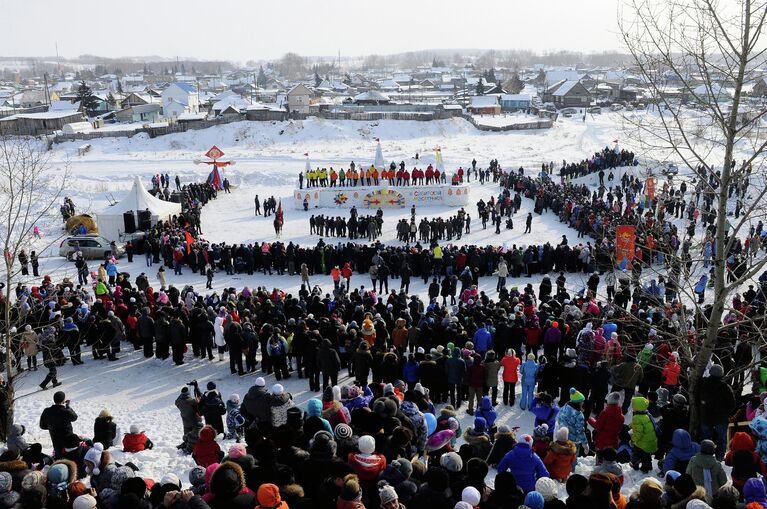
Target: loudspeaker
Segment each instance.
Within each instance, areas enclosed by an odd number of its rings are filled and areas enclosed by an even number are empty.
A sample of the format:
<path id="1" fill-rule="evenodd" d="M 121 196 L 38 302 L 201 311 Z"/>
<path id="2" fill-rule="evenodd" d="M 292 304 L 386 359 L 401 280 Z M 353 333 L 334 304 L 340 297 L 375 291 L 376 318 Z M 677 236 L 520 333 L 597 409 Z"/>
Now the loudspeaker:
<path id="1" fill-rule="evenodd" d="M 151 212 L 146 210 L 138 212 L 138 229 L 142 231 L 146 231 L 151 229 Z"/>
<path id="2" fill-rule="evenodd" d="M 134 213 L 131 211 L 123 213 L 124 223 L 124 232 L 127 234 L 133 234 L 136 230 L 136 223 Z"/>

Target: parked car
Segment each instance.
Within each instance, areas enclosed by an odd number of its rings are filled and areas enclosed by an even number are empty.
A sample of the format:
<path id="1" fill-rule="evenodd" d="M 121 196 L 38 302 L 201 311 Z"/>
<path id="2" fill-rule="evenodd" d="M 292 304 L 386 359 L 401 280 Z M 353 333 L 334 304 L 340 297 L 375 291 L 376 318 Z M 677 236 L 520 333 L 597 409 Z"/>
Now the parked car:
<path id="1" fill-rule="evenodd" d="M 669 162 L 662 170 L 662 172 L 666 175 L 670 176 L 671 175 L 676 175 L 679 173 L 679 169 L 677 165 L 675 163 Z"/>
<path id="2" fill-rule="evenodd" d="M 598 106 L 596 107 L 592 107 L 588 109 L 588 113 L 593 114 L 601 114 L 602 110 L 600 106 L 599 108 Z"/>
<path id="3" fill-rule="evenodd" d="M 561 110 L 560 111 L 561 114 L 565 116 L 577 114 L 578 113 L 578 109 L 572 107 L 568 107 Z"/>
<path id="4" fill-rule="evenodd" d="M 615 112 L 616 111 L 620 111 L 624 109 L 624 107 L 622 104 L 618 103 L 615 103 L 610 106 L 610 110 Z"/>
<path id="5" fill-rule="evenodd" d="M 111 242 L 105 238 L 97 235 L 78 235 L 65 238 L 60 244 L 59 255 L 70 260 L 74 259 L 74 254 L 78 251 L 82 252 L 84 259 L 96 259 L 103 260 L 111 256 L 118 258 L 122 257 L 125 253 L 125 245 L 121 243 Z"/>

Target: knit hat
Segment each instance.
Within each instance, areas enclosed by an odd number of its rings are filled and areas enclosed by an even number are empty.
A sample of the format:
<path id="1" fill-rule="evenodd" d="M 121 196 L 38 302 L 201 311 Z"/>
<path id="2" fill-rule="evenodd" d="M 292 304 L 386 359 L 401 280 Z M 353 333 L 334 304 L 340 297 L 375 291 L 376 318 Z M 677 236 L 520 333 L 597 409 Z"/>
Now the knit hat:
<path id="1" fill-rule="evenodd" d="M 686 406 L 687 404 L 687 400 L 685 396 L 681 394 L 675 394 L 672 398 L 672 402 L 674 406 L 681 407 Z"/>
<path id="2" fill-rule="evenodd" d="M 485 432 L 487 427 L 487 420 L 482 417 L 476 417 L 474 420 L 474 428 L 476 432 Z"/>
<path id="3" fill-rule="evenodd" d="M 205 468 L 201 466 L 195 466 L 190 470 L 189 475 L 189 481 L 192 486 L 201 486 L 205 484 Z M 230 458 L 231 456 L 231 450 L 230 452 Z"/>
<path id="4" fill-rule="evenodd" d="M 84 460 L 91 462 L 94 466 L 91 474 L 99 475 L 100 471 L 99 467 L 101 462 L 101 458 L 103 450 L 103 445 L 98 442 L 93 443 L 93 447 L 88 450 L 85 455 Z"/>
<path id="5" fill-rule="evenodd" d="M 379 486 L 379 496 L 380 502 L 382 506 L 392 502 L 399 499 L 397 493 L 393 487 L 387 483 L 382 482 Z"/>
<path id="6" fill-rule="evenodd" d="M 535 360 L 535 355 L 532 353 L 528 353 L 526 358 L 528 359 L 526 360 Z"/>
<path id="7" fill-rule="evenodd" d="M 449 452 L 444 454 L 440 458 L 440 465 L 448 471 L 456 473 L 461 471 L 463 467 L 463 461 L 461 457 L 458 453 L 454 452 Z"/>
<path id="8" fill-rule="evenodd" d="M 696 489 L 697 487 L 694 480 L 689 474 L 683 473 L 678 477 L 674 483 L 674 488 L 677 493 L 683 498 L 689 497 Z"/>
<path id="9" fill-rule="evenodd" d="M 207 381 L 207 390 L 211 391 L 216 389 L 216 385 L 213 381 L 209 381 L 208 383 Z"/>
<path id="10" fill-rule="evenodd" d="M 400 458 L 392 461 L 391 466 L 398 470 L 402 474 L 405 479 L 409 479 L 413 472 L 413 464 L 405 458 Z"/>
<path id="11" fill-rule="evenodd" d="M 341 489 L 340 495 L 340 500 L 349 501 L 353 501 L 358 499 L 361 495 L 361 489 L 358 478 L 355 474 L 350 474 L 344 479 L 344 483 Z"/>
<path id="12" fill-rule="evenodd" d="M 707 439 L 700 442 L 700 453 L 708 455 L 714 455 L 716 451 L 716 444 L 711 440 Z"/>
<path id="13" fill-rule="evenodd" d="M 711 509 L 711 506 L 706 503 L 705 501 L 698 499 L 692 499 L 687 503 L 686 508 L 687 509 Z"/>
<path id="14" fill-rule="evenodd" d="M 235 393 L 232 393 L 229 398 L 229 401 L 233 403 L 238 403 L 240 402 L 240 398 L 239 394 Z"/>
<path id="15" fill-rule="evenodd" d="M 575 359 L 577 356 L 576 350 L 572 348 L 567 348 L 565 351 L 565 357 L 572 359 Z"/>
<path id="16" fill-rule="evenodd" d="M 582 402 L 586 399 L 585 398 L 584 395 L 574 388 L 570 388 L 569 392 L 570 394 L 570 401 L 577 403 Z"/>
<path id="17" fill-rule="evenodd" d="M 330 459 L 336 455 L 337 445 L 331 434 L 324 430 L 319 430 L 309 442 L 309 452 L 312 457 Z"/>
<path id="18" fill-rule="evenodd" d="M 473 509 L 473 506 L 467 502 L 463 501 L 459 501 L 454 505 L 453 509 Z"/>
<path id="19" fill-rule="evenodd" d="M 344 423 L 338 423 L 334 429 L 334 434 L 336 439 L 339 440 L 348 439 L 352 437 L 353 433 L 352 428 L 348 425 Z"/>
<path id="20" fill-rule="evenodd" d="M 607 395 L 606 400 L 607 404 L 620 404 L 621 400 L 621 394 L 617 392 L 612 392 Z"/>
<path id="21" fill-rule="evenodd" d="M 0 494 L 8 493 L 12 487 L 12 478 L 9 472 L 0 472 Z"/>
<path id="22" fill-rule="evenodd" d="M 273 395 L 282 395 L 284 392 L 284 387 L 280 384 L 274 384 L 272 387 L 271 391 Z"/>
<path id="23" fill-rule="evenodd" d="M 322 399 L 323 402 L 328 402 L 333 401 L 333 391 L 331 386 L 326 386 L 323 392 Z"/>
<path id="24" fill-rule="evenodd" d="M 543 509 L 545 502 L 544 498 L 542 494 L 536 491 L 530 491 L 525 497 L 524 501 L 524 505 L 532 509 Z"/>
<path id="25" fill-rule="evenodd" d="M 375 450 L 375 441 L 373 437 L 369 435 L 364 435 L 359 438 L 358 445 L 360 452 L 364 454 L 373 454 Z"/>
<path id="26" fill-rule="evenodd" d="M 81 495 L 76 498 L 72 506 L 72 509 L 92 509 L 96 508 L 97 504 L 97 500 L 92 496 L 88 494 L 84 494 L 86 495 Z"/>
<path id="27" fill-rule="evenodd" d="M 140 429 L 138 425 L 134 424 L 132 424 L 129 429 L 130 434 L 136 434 L 140 433 Z"/>
<path id="28" fill-rule="evenodd" d="M 532 445 L 533 440 L 531 436 L 528 434 L 523 434 L 518 438 L 517 443 L 520 444 L 525 444 Z"/>
<path id="29" fill-rule="evenodd" d="M 474 486 L 468 486 L 463 489 L 461 496 L 461 500 L 468 503 L 473 507 L 478 506 L 481 500 L 481 496 L 479 492 Z"/>
<path id="30" fill-rule="evenodd" d="M 171 473 L 166 473 L 161 479 L 159 484 L 162 486 L 170 485 L 174 486 L 181 490 L 181 483 L 179 479 L 175 474 Z"/>
<path id="31" fill-rule="evenodd" d="M 724 367 L 718 364 L 713 364 L 709 369 L 709 374 L 711 378 L 722 378 L 724 375 Z"/>
<path id="32" fill-rule="evenodd" d="M 542 440 L 548 436 L 548 423 L 543 423 L 540 425 L 535 427 L 533 433 L 533 437 L 538 440 Z"/>
<path id="33" fill-rule="evenodd" d="M 565 426 L 561 427 L 555 431 L 554 436 L 555 440 L 559 442 L 567 442 L 569 439 L 569 429 Z"/>
<path id="34" fill-rule="evenodd" d="M 265 381 L 263 377 L 257 377 L 255 381 L 255 386 L 260 387 L 265 387 Z"/>
<path id="35" fill-rule="evenodd" d="M 548 477 L 541 477 L 536 481 L 535 486 L 535 491 L 539 493 L 543 496 L 544 501 L 550 501 L 556 499 L 558 495 L 558 483 L 552 479 Z"/>
<path id="36" fill-rule="evenodd" d="M 229 459 L 234 459 L 241 458 L 247 455 L 247 451 L 245 446 L 241 443 L 236 443 L 229 448 L 228 455 Z"/>
<path id="37" fill-rule="evenodd" d="M 505 433 L 503 434 L 511 433 L 511 429 L 508 425 L 502 424 L 498 426 L 497 427 L 497 433 Z"/>
<path id="38" fill-rule="evenodd" d="M 664 490 L 660 483 L 655 478 L 647 478 L 642 483 L 639 489 L 639 495 L 643 502 L 647 504 L 652 504 L 658 501 L 663 496 Z"/>

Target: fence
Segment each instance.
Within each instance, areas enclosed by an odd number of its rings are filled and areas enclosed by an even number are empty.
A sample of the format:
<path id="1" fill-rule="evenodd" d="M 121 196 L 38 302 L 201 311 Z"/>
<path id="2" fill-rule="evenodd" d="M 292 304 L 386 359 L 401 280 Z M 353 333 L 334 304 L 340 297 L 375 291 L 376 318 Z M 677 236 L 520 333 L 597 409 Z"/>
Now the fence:
<path id="1" fill-rule="evenodd" d="M 483 131 L 500 132 L 516 130 L 547 129 L 553 127 L 554 120 L 550 119 L 541 119 L 536 122 L 529 122 L 496 126 L 478 123 L 471 115 L 464 115 L 463 117 L 478 129 Z"/>

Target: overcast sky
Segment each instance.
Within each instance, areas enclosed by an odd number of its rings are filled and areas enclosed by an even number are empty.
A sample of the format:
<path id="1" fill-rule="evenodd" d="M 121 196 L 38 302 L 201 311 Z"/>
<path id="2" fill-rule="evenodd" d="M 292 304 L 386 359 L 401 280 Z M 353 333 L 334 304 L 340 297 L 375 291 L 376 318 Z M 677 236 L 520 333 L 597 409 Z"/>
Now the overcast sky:
<path id="1" fill-rule="evenodd" d="M 0 56 L 54 56 L 56 43 L 60 55 L 66 57 L 90 54 L 112 57 L 150 55 L 243 61 L 275 58 L 289 51 L 309 56 L 334 55 L 340 50 L 342 55 L 389 54 L 412 50 L 458 48 L 527 49 L 539 52 L 564 49 L 590 52 L 620 49 L 617 33 L 617 0 L 378 0 L 291 0 L 273 1 L 251 0 L 135 0 L 124 2 L 109 0 L 82 0 L 66 5 L 48 0 L 0 0 L 0 9 L 6 21 L 0 30 Z"/>

